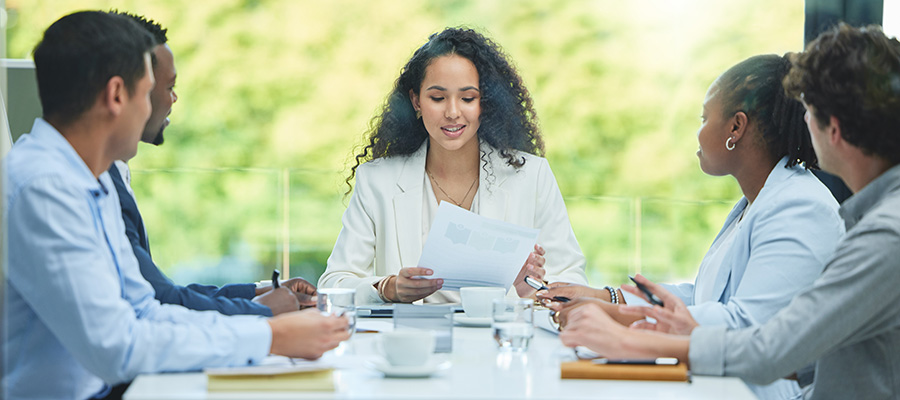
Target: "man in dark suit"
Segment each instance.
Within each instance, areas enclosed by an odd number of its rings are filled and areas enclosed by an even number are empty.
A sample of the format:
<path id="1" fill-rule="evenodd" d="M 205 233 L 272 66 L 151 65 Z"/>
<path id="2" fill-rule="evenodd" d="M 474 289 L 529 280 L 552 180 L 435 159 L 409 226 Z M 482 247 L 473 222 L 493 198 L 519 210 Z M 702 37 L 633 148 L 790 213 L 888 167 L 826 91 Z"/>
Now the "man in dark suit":
<path id="1" fill-rule="evenodd" d="M 227 315 L 242 314 L 254 314 L 270 316 L 296 310 L 301 306 L 314 305 L 315 286 L 300 278 L 291 279 L 282 283 L 283 288 L 274 291 L 269 288 L 256 288 L 255 284 L 232 284 L 221 287 L 193 284 L 186 286 L 175 285 L 155 264 L 151 256 L 147 234 L 130 185 L 130 172 L 125 161 L 116 161 L 109 170 L 120 200 L 126 232 L 140 266 L 141 273 L 156 291 L 156 299 L 163 303 L 178 304 L 194 310 L 215 310 Z M 158 44 L 153 50 L 152 66 L 157 82 L 151 93 L 152 112 L 141 138 L 143 142 L 158 145 L 164 143 L 163 132 L 169 123 L 168 116 L 177 97 L 174 88 L 176 77 L 173 53 L 167 43 L 167 31 L 154 21 L 139 16 L 119 13 L 132 19 L 154 36 Z"/>

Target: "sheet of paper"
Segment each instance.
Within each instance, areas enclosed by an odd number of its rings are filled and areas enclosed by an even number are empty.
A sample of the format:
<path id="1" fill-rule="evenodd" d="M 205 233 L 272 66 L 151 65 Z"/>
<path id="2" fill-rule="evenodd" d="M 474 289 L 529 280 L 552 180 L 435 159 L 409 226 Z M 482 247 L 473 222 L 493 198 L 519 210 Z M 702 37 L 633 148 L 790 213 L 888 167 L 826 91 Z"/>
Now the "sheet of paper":
<path id="1" fill-rule="evenodd" d="M 430 278 L 444 278 L 443 290 L 457 290 L 461 287 L 472 286 L 491 286 L 509 289 L 528 256 L 532 252 L 540 231 L 539 229 L 528 228 L 478 215 L 446 202 L 442 202 L 439 207 L 417 266 L 431 268 L 435 272 Z"/>

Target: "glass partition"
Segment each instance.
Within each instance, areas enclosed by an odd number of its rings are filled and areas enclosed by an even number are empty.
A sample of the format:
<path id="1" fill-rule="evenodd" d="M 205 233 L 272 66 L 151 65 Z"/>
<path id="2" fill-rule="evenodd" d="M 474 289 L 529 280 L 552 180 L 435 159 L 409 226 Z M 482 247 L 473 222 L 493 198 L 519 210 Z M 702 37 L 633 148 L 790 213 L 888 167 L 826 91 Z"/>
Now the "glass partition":
<path id="1" fill-rule="evenodd" d="M 151 242 L 152 254 L 159 267 L 178 283 L 224 284 L 269 279 L 272 268 L 315 282 L 321 274 L 341 227 L 341 217 L 349 200 L 342 176 L 336 173 L 309 169 L 202 169 L 134 170 L 132 182 Z M 593 284 L 624 284 L 628 274 L 644 273 L 660 281 L 691 281 L 702 258 L 732 206 L 731 201 L 704 201 L 616 196 L 566 196 L 565 200 L 574 230 L 587 260 L 587 275 Z"/>

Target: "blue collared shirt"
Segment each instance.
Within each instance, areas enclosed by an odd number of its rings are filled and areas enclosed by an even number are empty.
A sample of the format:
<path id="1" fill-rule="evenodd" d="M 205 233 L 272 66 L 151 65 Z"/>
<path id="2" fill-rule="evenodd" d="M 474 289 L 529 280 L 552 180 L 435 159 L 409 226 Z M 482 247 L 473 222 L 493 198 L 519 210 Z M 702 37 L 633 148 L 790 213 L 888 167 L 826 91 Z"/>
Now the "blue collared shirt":
<path id="1" fill-rule="evenodd" d="M 68 141 L 54 128 L 42 119 L 37 119 L 31 132 L 18 141 L 5 159 L 4 218 L 8 224 L 8 272 L 6 324 L 8 334 L 4 341 L 5 369 L 3 388 L 7 398 L 87 398 L 103 390 L 105 384 L 111 385 L 131 380 L 141 373 L 194 370 L 210 366 L 241 365 L 258 361 L 266 356 L 271 343 L 271 332 L 265 319 L 255 316 L 224 316 L 215 312 L 197 312 L 173 305 L 161 305 L 154 297 L 153 289 L 142 276 L 126 235 L 116 191 L 107 171 L 96 179 Z"/>

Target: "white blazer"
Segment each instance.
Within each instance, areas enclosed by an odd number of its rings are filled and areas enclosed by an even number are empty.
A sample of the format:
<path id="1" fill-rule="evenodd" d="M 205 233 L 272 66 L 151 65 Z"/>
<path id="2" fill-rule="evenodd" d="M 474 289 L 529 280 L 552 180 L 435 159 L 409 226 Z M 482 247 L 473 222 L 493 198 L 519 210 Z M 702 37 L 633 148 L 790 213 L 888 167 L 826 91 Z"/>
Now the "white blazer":
<path id="1" fill-rule="evenodd" d="M 428 145 L 427 141 L 412 155 L 381 158 L 363 164 L 357 169 L 355 189 L 342 219 L 343 226 L 328 261 L 326 270 L 317 283 L 319 287 L 342 287 L 357 288 L 357 303 L 381 303 L 373 284 L 385 276 L 395 274 L 403 267 L 416 267 L 424 245 L 422 239 L 425 160 Z M 523 226 L 542 229 L 537 242 L 546 249 L 546 280 L 586 284 L 585 261 L 570 224 L 564 202 L 550 167 L 544 158 L 521 152 L 515 156 L 525 158 L 525 164 L 519 169 L 509 166 L 496 149 L 483 142 L 480 147 L 485 156 L 487 173 L 483 169 L 479 177 L 479 214 Z"/>

